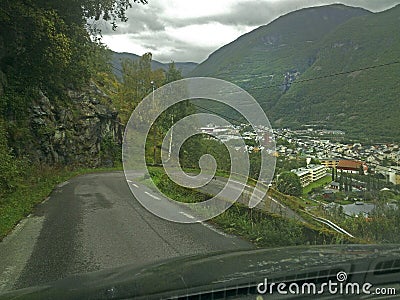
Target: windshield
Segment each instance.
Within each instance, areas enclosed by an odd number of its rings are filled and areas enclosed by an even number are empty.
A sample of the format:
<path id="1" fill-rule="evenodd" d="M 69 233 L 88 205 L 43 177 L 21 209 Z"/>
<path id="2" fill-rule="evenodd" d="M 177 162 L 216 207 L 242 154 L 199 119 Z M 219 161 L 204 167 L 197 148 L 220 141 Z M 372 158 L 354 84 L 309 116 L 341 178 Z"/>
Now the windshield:
<path id="1" fill-rule="evenodd" d="M 232 1 L 90 0 L 64 1 L 3 0 L 0 9 L 0 294 L 27 288 L 38 297 L 59 298 L 164 298 L 183 297 L 228 298 L 229 291 L 241 296 L 270 294 L 300 296 L 320 294 L 332 296 L 330 282 L 356 284 L 365 296 L 372 289 L 360 284 L 372 284 L 376 296 L 378 285 L 385 285 L 385 294 L 395 296 L 399 282 L 391 279 L 400 271 L 398 247 L 400 243 L 400 115 L 398 74 L 400 69 L 399 1 L 296 1 Z M 283 282 L 297 284 L 288 290 L 277 288 Z M 302 292 L 302 283 L 318 285 Z"/>

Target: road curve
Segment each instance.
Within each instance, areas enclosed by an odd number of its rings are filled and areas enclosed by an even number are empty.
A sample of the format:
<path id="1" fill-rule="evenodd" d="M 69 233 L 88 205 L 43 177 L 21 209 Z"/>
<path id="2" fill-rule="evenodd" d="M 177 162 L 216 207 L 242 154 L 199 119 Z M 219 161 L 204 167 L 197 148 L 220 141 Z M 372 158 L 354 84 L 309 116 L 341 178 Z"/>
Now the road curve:
<path id="1" fill-rule="evenodd" d="M 225 234 L 205 223 L 187 224 L 174 223 L 159 218 L 148 212 L 133 196 L 127 184 L 132 184 L 150 199 L 154 196 L 146 187 L 137 182 L 127 183 L 122 172 L 112 172 L 86 175 L 74 178 L 58 186 L 46 201 L 39 205 L 31 215 L 20 223 L 13 232 L 0 243 L 0 292 L 20 288 L 41 284 L 63 278 L 72 274 L 82 273 L 129 264 L 141 265 L 173 257 L 227 250 L 235 250 L 253 248 L 252 244 L 237 237 Z M 190 218 L 189 214 L 182 213 Z"/>
<path id="2" fill-rule="evenodd" d="M 289 219 L 295 220 L 302 223 L 306 223 L 306 221 L 297 213 L 277 200 L 268 195 L 265 196 L 261 193 L 264 197 L 255 208 L 271 213 L 276 214 Z M 211 181 L 202 187 L 198 188 L 197 190 L 213 195 L 217 195 L 227 183 L 228 179 L 224 177 L 217 176 Z M 244 191 L 238 199 L 238 202 L 243 204 L 248 207 L 250 197 L 254 191 L 254 186 L 244 185 L 240 182 L 234 180 L 230 180 L 236 185 L 233 188 L 242 190 L 244 187 Z"/>

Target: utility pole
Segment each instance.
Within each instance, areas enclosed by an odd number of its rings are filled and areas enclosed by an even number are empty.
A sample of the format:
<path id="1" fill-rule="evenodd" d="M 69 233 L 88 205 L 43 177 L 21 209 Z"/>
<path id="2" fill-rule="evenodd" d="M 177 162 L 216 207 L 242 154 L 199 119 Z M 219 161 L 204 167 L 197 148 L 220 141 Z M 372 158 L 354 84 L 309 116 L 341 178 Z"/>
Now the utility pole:
<path id="1" fill-rule="evenodd" d="M 172 121 L 171 132 L 169 144 L 168 160 L 169 161 L 171 157 L 172 147 L 173 130 L 174 118 L 173 114 L 171 117 Z"/>
<path id="2" fill-rule="evenodd" d="M 156 162 L 156 127 L 154 123 L 153 125 L 153 163 L 155 166 Z M 154 81 L 151 81 L 152 87 L 152 102 L 154 108 L 155 106 L 154 97 L 155 85 Z"/>

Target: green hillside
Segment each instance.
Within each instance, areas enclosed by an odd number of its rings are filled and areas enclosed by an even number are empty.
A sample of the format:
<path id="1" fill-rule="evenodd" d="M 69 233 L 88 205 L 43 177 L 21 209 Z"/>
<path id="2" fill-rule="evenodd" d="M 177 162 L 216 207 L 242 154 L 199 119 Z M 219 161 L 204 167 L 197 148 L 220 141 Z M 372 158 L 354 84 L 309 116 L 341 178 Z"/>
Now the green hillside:
<path id="1" fill-rule="evenodd" d="M 212 54 L 191 73 L 192 76 L 210 76 L 228 80 L 240 86 L 250 92 L 262 105 L 267 110 L 273 106 L 283 93 L 282 88 L 270 89 L 264 89 L 268 86 L 282 84 L 286 73 L 304 72 L 315 60 L 320 46 L 319 43 L 323 37 L 334 29 L 340 24 L 355 16 L 366 15 L 368 11 L 357 8 L 352 8 L 341 5 L 331 5 L 331 6 L 303 9 L 281 17 L 269 24 L 258 28 L 242 36 L 235 41 L 221 48 Z"/>
<path id="2" fill-rule="evenodd" d="M 359 71 L 348 74 L 307 82 L 292 85 L 288 92 L 282 96 L 273 109 L 273 113 L 280 117 L 276 119 L 275 125 L 288 124 L 301 124 L 308 123 L 321 124 L 347 131 L 353 135 L 365 140 L 391 141 L 400 139 L 399 115 L 400 111 L 400 81 L 398 77 L 400 73 L 400 64 L 393 64 L 387 66 Z M 373 15 L 353 19 L 339 27 L 326 37 L 314 63 L 298 80 L 305 80 L 341 72 L 346 72 L 399 61 L 400 55 L 400 36 L 396 33 L 400 27 L 400 6 L 388 11 Z"/>
<path id="3" fill-rule="evenodd" d="M 297 126 L 312 122 L 332 128 L 343 129 L 353 137 L 368 132 L 361 137 L 377 139 L 392 139 L 400 136 L 391 121 L 399 111 L 393 96 L 399 93 L 398 82 L 393 75 L 400 70 L 396 65 L 344 76 L 306 82 L 300 82 L 303 80 L 379 64 L 395 60 L 399 57 L 398 26 L 399 7 L 383 13 L 373 14 L 365 10 L 341 5 L 331 5 L 322 7 L 303 9 L 284 16 L 243 36 L 216 51 L 192 72 L 191 76 L 211 76 L 228 80 L 237 84 L 251 93 L 262 106 L 270 118 L 274 127 L 287 126 Z M 382 124 L 382 115 L 388 116 Z M 223 110 L 215 106 L 216 110 Z"/>

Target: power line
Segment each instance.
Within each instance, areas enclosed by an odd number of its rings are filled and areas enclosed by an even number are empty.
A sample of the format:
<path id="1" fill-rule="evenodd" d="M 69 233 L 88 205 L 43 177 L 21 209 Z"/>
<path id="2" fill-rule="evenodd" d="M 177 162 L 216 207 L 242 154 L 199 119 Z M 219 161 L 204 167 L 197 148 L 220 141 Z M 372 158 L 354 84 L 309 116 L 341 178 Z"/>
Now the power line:
<path id="1" fill-rule="evenodd" d="M 395 61 L 387 63 L 378 65 L 374 65 L 358 69 L 350 70 L 351 71 L 346 71 L 330 74 L 320 76 L 306 79 L 296 80 L 290 83 L 290 85 L 295 84 L 313 81 L 323 79 L 335 77 L 343 75 L 351 74 L 352 73 L 357 72 L 384 67 L 393 65 L 398 64 L 400 64 L 400 61 Z M 252 87 L 252 89 L 266 89 L 270 88 L 279 87 L 286 85 L 284 82 L 283 84 L 279 84 L 267 86 L 264 86 Z"/>
<path id="2" fill-rule="evenodd" d="M 238 123 L 239 124 L 243 122 L 243 120 L 236 119 L 222 114 L 207 108 L 203 107 L 199 105 L 195 104 L 192 102 L 191 104 L 196 107 L 206 111 L 210 112 L 214 114 L 233 121 Z M 123 71 L 120 69 L 112 65 L 111 66 L 112 68 L 122 73 Z M 129 75 L 128 76 L 129 78 Z"/>
<path id="3" fill-rule="evenodd" d="M 323 79 L 330 78 L 362 71 L 384 67 L 393 65 L 398 64 L 400 63 L 400 61 L 395 61 L 387 63 L 378 65 L 374 65 L 358 69 L 330 74 L 312 78 L 299 80 L 293 82 L 289 84 L 294 84 L 313 81 Z M 204 110 L 208 111 L 225 118 L 233 120 L 239 123 L 239 124 L 243 122 L 233 118 L 229 117 L 206 108 L 192 103 L 195 106 Z M 264 87 L 253 87 L 250 89 L 260 89 L 265 88 L 265 89 L 284 86 L 286 84 L 279 84 L 275 85 L 272 85 Z"/>
<path id="4" fill-rule="evenodd" d="M 298 80 L 293 81 L 290 85 L 318 80 L 335 77 L 349 74 L 357 72 L 385 67 L 393 65 L 400 64 L 400 61 L 395 61 L 391 62 L 377 65 L 373 65 L 357 69 L 330 74 L 320 76 L 306 79 Z M 229 119 L 240 124 L 243 120 L 236 119 L 222 114 L 212 110 L 193 103 L 192 105 L 201 109 L 207 111 L 224 118 Z M 287 84 L 278 84 L 274 85 L 266 86 L 251 87 L 251 89 L 266 89 L 284 86 Z M 111 67 L 123 74 L 122 70 L 116 67 L 111 64 Z"/>
<path id="5" fill-rule="evenodd" d="M 378 68 L 385 67 L 397 64 L 400 64 L 400 61 L 395 61 L 391 62 L 377 65 L 373 65 L 357 69 L 330 74 L 320 76 L 306 79 L 296 80 L 289 84 L 295 84 L 313 81 L 323 79 L 335 77 L 343 75 L 351 74 L 351 73 L 369 70 Z M 253 89 L 265 89 L 277 87 L 280 87 L 287 84 L 283 83 L 279 84 L 266 86 L 250 87 Z M 113 65 L 111 65 L 112 68 L 122 73 L 124 71 L 118 68 Z"/>
<path id="6" fill-rule="evenodd" d="M 238 123 L 239 124 L 243 123 L 243 120 L 241 121 L 237 119 L 230 117 L 214 111 L 193 103 L 192 104 L 192 105 L 201 109 L 212 113 L 216 115 L 220 116 L 224 118 L 229 119 L 233 121 Z"/>

